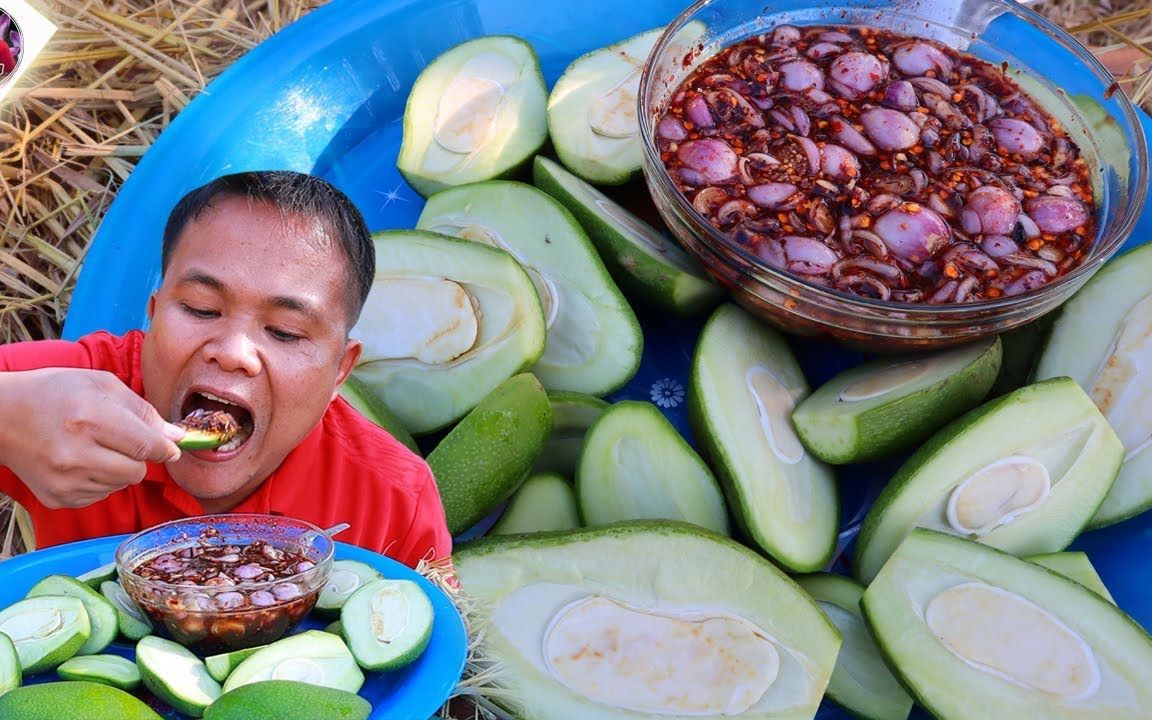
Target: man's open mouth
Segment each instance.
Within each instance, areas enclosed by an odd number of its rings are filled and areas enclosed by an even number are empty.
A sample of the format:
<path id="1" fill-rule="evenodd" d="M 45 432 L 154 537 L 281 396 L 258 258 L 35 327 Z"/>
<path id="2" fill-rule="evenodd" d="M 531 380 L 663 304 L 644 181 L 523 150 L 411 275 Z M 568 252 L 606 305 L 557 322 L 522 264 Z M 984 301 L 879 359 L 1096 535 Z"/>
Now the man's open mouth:
<path id="1" fill-rule="evenodd" d="M 251 436 L 254 429 L 254 421 L 249 409 L 235 400 L 228 399 L 203 390 L 190 392 L 183 402 L 181 408 L 182 423 L 209 440 L 214 437 L 225 441 L 214 448 L 214 452 L 225 453 L 239 449 Z M 210 442 L 206 449 L 213 447 Z"/>

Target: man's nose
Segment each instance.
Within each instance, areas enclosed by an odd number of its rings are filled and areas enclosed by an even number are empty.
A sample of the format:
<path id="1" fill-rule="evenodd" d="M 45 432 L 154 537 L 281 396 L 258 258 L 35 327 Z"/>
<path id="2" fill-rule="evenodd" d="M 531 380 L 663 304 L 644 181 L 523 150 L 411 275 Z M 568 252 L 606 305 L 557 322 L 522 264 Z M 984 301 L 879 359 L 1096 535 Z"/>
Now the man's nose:
<path id="1" fill-rule="evenodd" d="M 258 374 L 261 367 L 261 362 L 257 344 L 252 339 L 249 329 L 238 327 L 231 327 L 224 331 L 211 343 L 206 346 L 209 355 L 208 360 L 216 363 L 227 372 L 242 372 L 250 376 Z"/>

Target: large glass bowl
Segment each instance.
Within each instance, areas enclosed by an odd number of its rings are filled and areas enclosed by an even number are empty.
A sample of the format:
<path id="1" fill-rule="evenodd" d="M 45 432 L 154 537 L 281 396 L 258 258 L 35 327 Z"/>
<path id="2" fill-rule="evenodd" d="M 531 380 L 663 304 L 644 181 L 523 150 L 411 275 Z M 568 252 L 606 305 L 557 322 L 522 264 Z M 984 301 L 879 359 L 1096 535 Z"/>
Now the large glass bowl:
<path id="1" fill-rule="evenodd" d="M 667 28 L 655 46 L 642 75 L 639 94 L 639 116 L 644 149 L 644 176 L 655 204 L 674 237 L 749 311 L 790 332 L 833 339 L 872 352 L 910 351 L 956 345 L 1021 326 L 1059 307 L 1121 247 L 1137 220 L 1148 190 L 1147 145 L 1134 107 L 1092 55 L 1058 27 L 1011 0 L 967 0 L 958 4 L 955 21 L 930 10 L 949 3 L 913 2 L 874 3 L 791 0 L 766 4 L 761 0 L 701 0 L 680 14 Z M 655 142 L 655 128 L 677 86 L 699 65 L 725 47 L 782 24 L 807 25 L 820 24 L 870 26 L 934 39 L 996 65 L 1006 63 L 1009 75 L 1061 122 L 1078 145 L 1091 173 L 1097 204 L 1097 233 L 1088 256 L 1072 272 L 1034 290 L 1012 297 L 955 305 L 927 305 L 874 300 L 827 288 L 770 265 L 705 221 L 668 177 Z M 1046 79 L 1046 69 L 1060 69 L 1060 86 Z"/>
<path id="2" fill-rule="evenodd" d="M 209 655 L 268 644 L 291 632 L 312 609 L 329 577 L 333 561 L 334 543 L 321 529 L 311 523 L 283 516 L 238 513 L 191 517 L 154 526 L 124 540 L 117 549 L 115 561 L 122 588 L 151 621 L 157 633 L 175 640 L 199 655 Z M 289 550 L 304 556 L 313 566 L 286 579 L 218 585 L 170 583 L 144 577 L 136 572 L 140 565 L 164 554 L 177 555 L 183 549 L 199 546 L 246 546 L 260 539 L 278 550 Z"/>

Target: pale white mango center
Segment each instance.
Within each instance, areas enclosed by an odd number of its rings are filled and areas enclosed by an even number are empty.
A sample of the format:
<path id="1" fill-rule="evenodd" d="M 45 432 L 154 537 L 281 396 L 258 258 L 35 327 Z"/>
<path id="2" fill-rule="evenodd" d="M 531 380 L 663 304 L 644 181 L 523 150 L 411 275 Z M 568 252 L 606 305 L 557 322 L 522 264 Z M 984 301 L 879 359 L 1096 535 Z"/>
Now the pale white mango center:
<path id="1" fill-rule="evenodd" d="M 381 277 L 377 276 L 362 315 L 373 320 L 370 328 L 358 323 L 351 334 L 363 344 L 361 363 L 379 360 L 412 358 L 428 364 L 444 364 L 473 349 L 479 333 L 479 319 L 476 306 L 464 287 L 451 280 L 435 277 Z"/>
<path id="2" fill-rule="evenodd" d="M 389 585 L 380 587 L 372 596 L 370 604 L 371 624 L 374 637 L 381 642 L 388 643 L 393 641 L 402 634 L 409 624 L 411 615 L 411 605 L 408 598 L 399 587 Z"/>
<path id="3" fill-rule="evenodd" d="M 139 620 L 145 621 L 143 613 L 135 603 L 122 588 L 119 584 L 114 584 L 109 594 L 113 603 L 118 609 Z"/>
<path id="4" fill-rule="evenodd" d="M 323 684 L 325 676 L 324 670 L 319 663 L 311 659 L 305 658 L 289 658 L 277 664 L 271 671 L 270 679 L 291 680 L 315 684 Z"/>
<path id="5" fill-rule="evenodd" d="M 952 528 L 965 535 L 982 536 L 1040 506 L 1048 497 L 1051 487 L 1050 475 L 1046 467 L 1036 459 L 1021 455 L 1014 455 L 999 460 L 978 470 L 954 488 L 950 495 L 947 507 L 947 519 Z"/>
<path id="6" fill-rule="evenodd" d="M 695 264 L 685 251 L 609 199 L 601 195 L 596 195 L 595 203 L 601 214 L 610 217 L 613 221 L 627 230 L 633 238 L 639 240 L 637 247 L 649 255 L 660 259 L 687 273 L 703 277 L 699 267 Z"/>
<path id="7" fill-rule="evenodd" d="M 1093 380 L 1090 395 L 1122 441 L 1128 460 L 1146 448 L 1152 441 L 1152 294 L 1143 297 L 1126 315 L 1114 340 L 1112 350 Z"/>
<path id="8" fill-rule="evenodd" d="M 346 594 L 350 593 L 359 587 L 361 583 L 360 577 L 354 572 L 343 569 L 338 569 L 331 572 L 327 585 L 327 588 L 337 593 Z"/>
<path id="9" fill-rule="evenodd" d="M 880 369 L 842 389 L 838 398 L 843 402 L 857 402 L 874 398 L 915 383 L 931 370 L 931 362 L 924 360 L 911 360 L 896 363 Z"/>
<path id="10" fill-rule="evenodd" d="M 559 296 L 555 285 L 551 279 L 543 275 L 509 244 L 503 238 L 496 230 L 486 226 L 463 224 L 448 224 L 435 227 L 434 231 L 452 235 L 465 239 L 499 248 L 513 256 L 527 272 L 535 287 L 543 308 L 545 318 L 546 328 L 551 328 L 555 321 L 560 308 Z"/>
<path id="11" fill-rule="evenodd" d="M 791 423 L 791 415 L 795 407 L 796 401 L 794 394 L 770 369 L 760 365 L 753 365 L 747 371 L 745 377 L 746 387 L 754 399 L 758 410 L 761 429 L 775 455 L 783 462 L 790 464 L 798 463 L 805 457 L 805 451 Z"/>
<path id="12" fill-rule="evenodd" d="M 1069 699 L 1082 699 L 1094 696 L 1100 687 L 1100 671 L 1093 651 L 1081 637 L 1050 613 L 1023 597 L 984 583 L 972 582 L 951 587 L 932 598 L 925 611 L 925 621 L 942 644 L 968 665 L 1025 687 Z"/>
<path id="13" fill-rule="evenodd" d="M 543 656 L 548 672 L 569 689 L 592 700 L 615 708 L 669 716 L 739 714 L 754 706 L 775 682 L 781 664 L 778 652 L 768 634 L 741 617 L 719 614 L 680 615 L 636 608 L 605 597 L 589 596 L 567 605 L 556 614 L 543 637 Z"/>
<path id="14" fill-rule="evenodd" d="M 16 613 L 0 624 L 0 631 L 6 635 L 15 643 L 44 639 L 64 627 L 66 620 L 63 613 L 59 609 L 49 608 L 41 608 Z"/>
<path id="15" fill-rule="evenodd" d="M 630 72 L 617 84 L 597 97 L 590 105 L 588 111 L 588 125 L 597 134 L 612 138 L 627 138 L 638 134 L 637 101 L 641 72 L 638 66 Z"/>
<path id="16" fill-rule="evenodd" d="M 464 63 L 440 96 L 433 127 L 435 141 L 447 151 L 463 154 L 470 154 L 482 150 L 496 134 L 501 105 L 510 86 L 519 78 L 519 66 L 511 58 L 497 53 L 484 53 L 472 57 Z"/>

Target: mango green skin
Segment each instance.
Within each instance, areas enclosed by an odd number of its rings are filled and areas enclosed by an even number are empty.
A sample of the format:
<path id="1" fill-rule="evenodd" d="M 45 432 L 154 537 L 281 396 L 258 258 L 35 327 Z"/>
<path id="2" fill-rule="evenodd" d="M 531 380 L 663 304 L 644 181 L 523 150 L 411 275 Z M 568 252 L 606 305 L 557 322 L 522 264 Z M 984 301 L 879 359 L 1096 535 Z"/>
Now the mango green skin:
<path id="1" fill-rule="evenodd" d="M 759 429 L 759 413 L 750 394 L 740 380 L 751 366 L 769 367 L 775 376 L 808 394 L 807 381 L 784 335 L 730 302 L 718 307 L 705 324 L 694 354 L 688 393 L 689 420 L 702 453 L 725 492 L 728 507 L 745 541 L 795 573 L 814 572 L 825 568 L 835 552 L 839 528 L 839 501 L 833 470 L 809 453 L 793 466 L 777 460 Z M 790 512 L 788 495 L 798 488 L 811 493 L 806 514 L 801 518 Z"/>
<path id="2" fill-rule="evenodd" d="M 291 680 L 267 680 L 244 685 L 223 695 L 205 710 L 204 720 L 366 720 L 372 712 L 372 704 L 355 693 Z"/>
<path id="3" fill-rule="evenodd" d="M 431 638 L 434 621 L 434 610 L 427 596 L 417 583 L 409 580 L 395 580 L 382 578 L 365 584 L 350 596 L 341 611 L 341 636 L 362 669 L 387 672 L 399 669 L 415 661 L 425 650 Z M 400 633 L 387 642 L 379 640 L 376 635 L 379 630 L 374 616 L 373 599 L 383 589 L 400 593 L 406 599 L 408 610 L 407 623 Z M 397 618 L 391 617 L 385 621 L 394 622 Z"/>
<path id="4" fill-rule="evenodd" d="M 412 84 L 405 106 L 402 139 L 396 163 L 397 169 L 411 187 L 425 198 L 448 187 L 515 175 L 546 142 L 548 135 L 546 108 L 548 93 L 535 49 L 524 39 L 508 35 L 487 35 L 463 42 L 443 52 L 426 65 Z M 491 147 L 485 147 L 459 169 L 442 172 L 429 171 L 424 166 L 425 155 L 436 141 L 432 135 L 438 102 L 454 74 L 475 54 L 499 51 L 520 61 L 524 70 L 515 117 L 499 117 L 502 134 Z"/>
<path id="5" fill-rule="evenodd" d="M 841 646 L 838 630 L 805 592 L 778 567 L 750 549 L 720 535 L 688 523 L 648 519 L 562 532 L 484 537 L 459 546 L 453 555 L 462 591 L 481 601 L 476 627 L 486 628 L 480 656 L 502 664 L 511 694 L 498 700 L 515 717 L 525 720 L 551 720 L 570 717 L 612 719 L 668 716 L 623 712 L 587 699 L 533 666 L 490 618 L 500 602 L 526 586 L 541 582 L 572 586 L 576 598 L 581 590 L 642 607 L 663 601 L 684 611 L 694 607 L 741 616 L 765 629 L 781 644 L 807 654 L 813 693 L 810 704 L 798 702 L 789 712 L 772 715 L 783 720 L 812 720 Z M 518 618 L 542 638 L 554 612 L 544 607 L 528 610 L 540 617 Z"/>
<path id="6" fill-rule="evenodd" d="M 22 673 L 20 661 L 15 645 L 7 635 L 0 633 L 0 697 L 20 686 L 22 681 Z"/>
<path id="7" fill-rule="evenodd" d="M 76 718 L 86 720 L 163 720 L 160 716 L 139 699 L 124 691 L 100 683 L 84 681 L 63 681 L 24 686 L 0 696 L 0 718 L 7 720 L 60 720 Z"/>
<path id="8" fill-rule="evenodd" d="M 1046 553 L 1065 549 L 1086 526 L 1109 490 L 1123 460 L 1122 443 L 1088 397 L 1070 378 L 1060 377 L 1029 385 L 975 408 L 938 431 L 901 466 L 869 510 L 861 526 L 853 562 L 854 576 L 869 585 L 892 552 L 920 521 L 927 509 L 953 491 L 949 475 L 953 463 L 979 453 L 994 461 L 995 449 L 1003 446 L 1001 457 L 1014 450 L 1013 444 L 1039 443 L 1044 434 L 1067 433 L 1074 428 L 1092 426 L 1079 456 L 1063 478 L 1054 477 L 1051 493 L 1041 506 L 981 536 L 980 542 L 1023 555 Z"/>
<path id="9" fill-rule="evenodd" d="M 224 444 L 233 438 L 227 437 L 223 433 L 205 430 L 189 429 L 182 439 L 176 442 L 177 446 L 185 450 L 197 450 L 214 449 Z"/>
<path id="10" fill-rule="evenodd" d="M 97 654 L 104 650 L 115 638 L 119 628 L 118 614 L 114 605 L 88 585 L 70 576 L 62 575 L 50 575 L 35 584 L 25 596 L 29 598 L 41 596 L 68 596 L 77 598 L 82 602 L 90 622 L 90 635 L 75 654 L 84 655 Z"/>
<path id="11" fill-rule="evenodd" d="M 532 470 L 533 474 L 555 473 L 561 475 L 569 482 L 573 481 L 582 450 L 587 429 L 611 406 L 608 402 L 595 396 L 567 391 L 549 391 L 548 395 L 553 411 L 553 431 Z"/>
<path id="12" fill-rule="evenodd" d="M 563 204 L 579 222 L 598 251 L 613 279 L 631 300 L 638 300 L 659 310 L 683 317 L 695 317 L 708 313 L 725 298 L 726 291 L 708 277 L 706 273 L 675 241 L 665 237 L 599 191 L 546 157 L 536 156 L 533 165 L 533 183 Z"/>
<path id="13" fill-rule="evenodd" d="M 456 535 L 473 526 L 510 497 L 527 477 L 553 428 L 552 410 L 546 391 L 532 373 L 521 373 L 506 380 L 488 395 L 445 436 L 427 458 L 439 489 L 450 533 Z"/>
<path id="14" fill-rule="evenodd" d="M 103 654 L 76 656 L 57 666 L 57 673 L 62 679 L 98 682 L 126 691 L 132 691 L 141 684 L 141 675 L 138 667 L 133 661 L 118 655 Z"/>
<path id="15" fill-rule="evenodd" d="M 872 461 L 893 455 L 917 445 L 946 423 L 976 406 L 984 399 L 997 376 L 1001 361 L 1001 341 L 996 337 L 986 349 L 961 368 L 941 367 L 906 388 L 896 388 L 882 397 L 851 403 L 839 401 L 840 393 L 847 387 L 892 364 L 892 359 L 877 359 L 841 373 L 818 388 L 797 406 L 792 416 L 796 432 L 808 451 L 830 465 Z"/>
<path id="16" fill-rule="evenodd" d="M 155 695 L 183 714 L 196 718 L 202 717 L 207 707 L 220 697 L 223 688 L 211 676 L 201 660 L 180 644 L 150 634 L 136 644 L 136 657 L 143 684 Z M 170 667 L 168 659 L 175 657 L 188 664 L 191 673 L 174 675 L 165 673 Z"/>
<path id="17" fill-rule="evenodd" d="M 16 614 L 31 610 L 53 609 L 74 617 L 74 622 L 42 638 L 14 641 L 23 674 L 29 675 L 53 668 L 75 655 L 90 637 L 92 630 L 88 614 L 80 598 L 56 595 L 47 596 L 26 598 L 0 611 L 0 625 Z"/>
<path id="18" fill-rule="evenodd" d="M 832 605 L 845 612 L 839 618 L 829 616 L 840 631 L 843 640 L 835 668 L 826 691 L 827 696 L 856 717 L 866 720 L 905 720 L 912 710 L 913 702 L 893 675 L 888 671 L 881 655 L 864 623 L 858 602 L 866 589 L 851 578 L 829 573 L 815 573 L 794 578 L 798 584 L 818 602 Z M 868 668 L 864 677 L 854 676 L 847 668 L 850 658 L 854 657 L 856 666 Z"/>
<path id="19" fill-rule="evenodd" d="M 466 238 L 469 228 L 493 233 L 499 244 L 551 289 L 535 293 L 554 316 L 548 324 L 544 351 L 530 370 L 548 390 L 565 390 L 603 396 L 622 388 L 637 372 L 642 358 L 644 336 L 634 311 L 614 281 L 581 225 L 563 204 L 536 187 L 518 181 L 483 181 L 445 190 L 429 197 L 417 221 L 416 229 Z M 572 353 L 572 346 L 581 348 L 580 353 Z"/>
<path id="20" fill-rule="evenodd" d="M 515 534 L 570 530 L 580 526 L 579 510 L 572 484 L 557 473 L 532 474 L 521 486 L 512 497 L 505 511 L 489 532 L 493 534 Z"/>
<path id="21" fill-rule="evenodd" d="M 1113 258 L 1087 282 L 1061 307 L 1036 361 L 1034 379 L 1039 380 L 1059 376 L 1069 376 L 1088 392 L 1092 391 L 1099 370 L 1108 360 L 1117 335 L 1130 312 L 1149 292 L 1148 278 L 1152 268 L 1152 244 L 1146 244 Z M 1120 522 L 1152 508 L 1152 450 L 1138 450 L 1127 457 L 1108 495 L 1088 525 L 1088 529 L 1096 529 Z"/>
<path id="22" fill-rule="evenodd" d="M 1024 557 L 1024 559 L 1058 573 L 1088 588 L 1112 604 L 1116 605 L 1114 598 L 1095 569 L 1086 553 L 1079 551 L 1064 551 Z"/>
<path id="23" fill-rule="evenodd" d="M 1152 666 L 1152 637 L 1133 619 L 1089 589 L 1053 571 L 983 544 L 917 527 L 899 547 L 864 593 L 859 607 L 890 667 L 919 705 L 941 720 L 987 720 L 991 718 L 1031 718 L 1047 720 L 1126 720 L 1143 715 L 1135 710 L 1152 707 L 1152 691 L 1147 682 L 1147 668 Z M 1091 697 L 1072 701 L 1024 687 L 973 667 L 947 648 L 924 620 L 924 607 L 936 593 L 966 582 L 982 583 L 1013 594 L 1051 614 L 1086 643 L 1099 660 L 1103 680 L 1100 690 Z"/>
<path id="24" fill-rule="evenodd" d="M 422 452 L 413 437 L 403 426 L 399 420 L 369 386 L 358 378 L 350 375 L 338 390 L 339 394 L 346 402 L 372 422 L 386 431 L 408 448 L 418 455 Z"/>
<path id="25" fill-rule="evenodd" d="M 261 645 L 206 657 L 204 662 L 210 676 L 219 683 L 223 684 L 234 669 L 243 661 L 267 645 Z"/>

